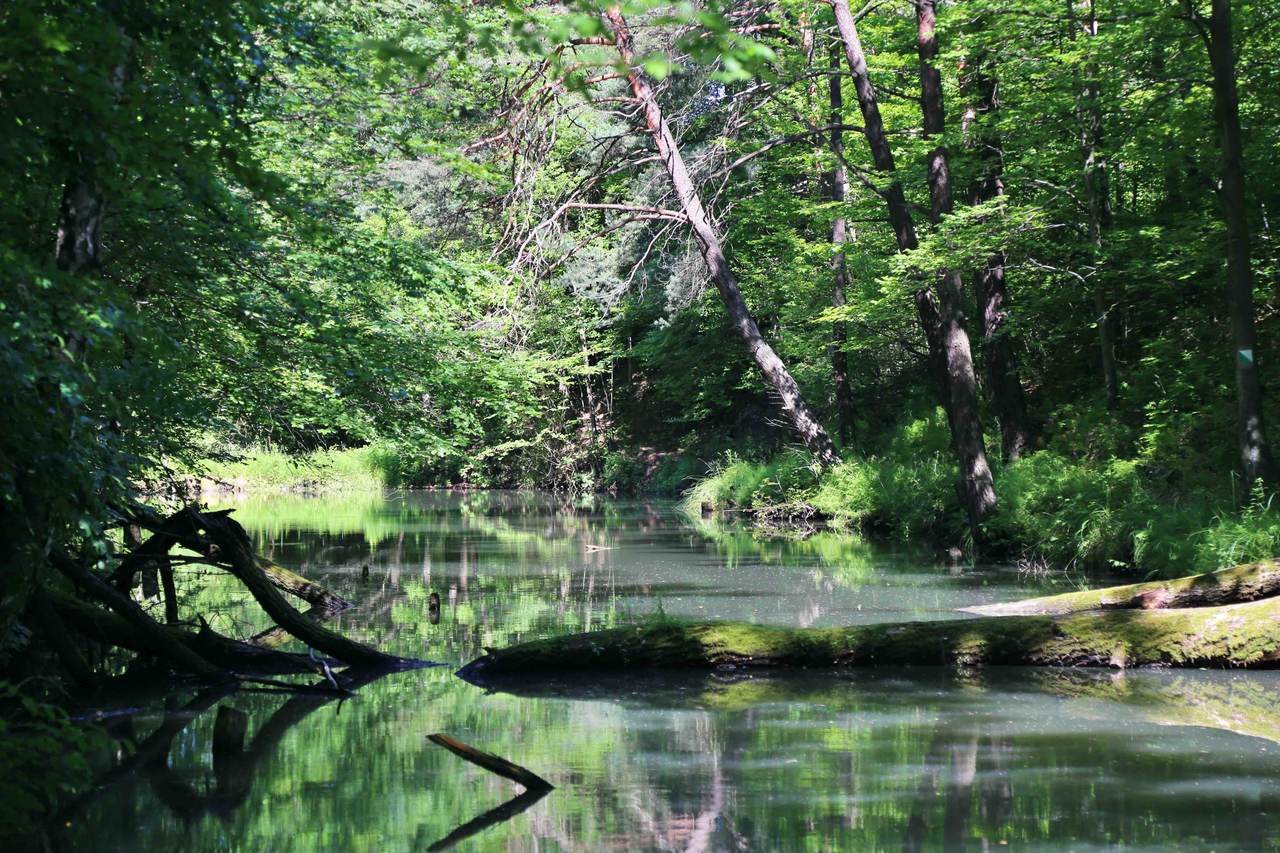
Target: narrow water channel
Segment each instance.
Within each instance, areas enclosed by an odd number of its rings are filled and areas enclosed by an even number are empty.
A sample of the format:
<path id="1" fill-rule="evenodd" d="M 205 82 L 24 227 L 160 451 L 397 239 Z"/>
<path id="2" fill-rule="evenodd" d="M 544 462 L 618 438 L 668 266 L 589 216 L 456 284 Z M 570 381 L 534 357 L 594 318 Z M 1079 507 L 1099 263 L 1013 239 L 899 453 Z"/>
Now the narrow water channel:
<path id="1" fill-rule="evenodd" d="M 1256 850 L 1280 846 L 1280 679 L 1270 673 L 999 670 L 970 674 L 927 669 L 745 676 L 669 674 L 532 682 L 491 693 L 453 677 L 453 669 L 493 646 L 650 618 L 654 613 L 808 626 L 953 617 L 956 607 L 1041 593 L 1051 583 L 1004 567 L 947 567 L 925 550 L 869 544 L 828 533 L 797 541 L 758 538 L 745 529 L 691 523 L 663 502 L 605 501 L 566 503 L 535 494 L 481 494 L 258 498 L 236 504 L 237 516 L 271 558 L 331 587 L 357 604 L 334 622 L 338 629 L 394 653 L 449 665 L 388 676 L 342 702 L 269 693 L 133 695 L 95 709 L 149 752 L 77 805 L 64 832 L 73 849 L 134 850 L 680 850 Z M 507 805 L 520 790 L 427 742 L 439 731 L 527 766 L 557 785 L 548 796 Z M 223 631 L 244 637 L 267 625 L 232 587 L 204 577 L 189 606 Z M 243 750 L 213 756 L 214 723 L 223 705 L 247 716 Z M 442 599 L 437 618 L 427 603 L 433 591 Z"/>

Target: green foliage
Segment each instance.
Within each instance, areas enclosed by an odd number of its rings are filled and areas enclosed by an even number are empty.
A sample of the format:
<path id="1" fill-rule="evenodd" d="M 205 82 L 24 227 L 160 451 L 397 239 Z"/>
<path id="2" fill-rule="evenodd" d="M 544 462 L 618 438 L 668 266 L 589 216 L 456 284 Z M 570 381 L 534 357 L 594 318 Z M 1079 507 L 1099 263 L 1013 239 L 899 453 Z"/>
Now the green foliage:
<path id="1" fill-rule="evenodd" d="M 71 720 L 61 709 L 34 698 L 16 685 L 0 680 L 0 837 L 20 837 L 35 830 L 40 819 L 49 815 L 57 804 L 58 798 L 88 781 L 90 770 L 86 755 L 92 750 L 106 745 L 108 738 L 100 731 Z"/>
<path id="2" fill-rule="evenodd" d="M 241 490 L 270 491 L 376 491 L 401 485 L 399 459 L 393 450 L 383 445 L 347 449 L 323 449 L 300 455 L 262 449 L 250 450 L 229 461 L 206 461 L 199 466 L 201 473 Z"/>

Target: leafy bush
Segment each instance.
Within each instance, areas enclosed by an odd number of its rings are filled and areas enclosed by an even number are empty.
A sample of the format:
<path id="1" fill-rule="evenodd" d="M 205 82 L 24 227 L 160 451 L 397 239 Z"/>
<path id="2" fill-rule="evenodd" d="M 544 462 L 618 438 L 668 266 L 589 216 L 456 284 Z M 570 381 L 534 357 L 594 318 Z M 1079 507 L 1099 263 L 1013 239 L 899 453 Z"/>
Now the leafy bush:
<path id="1" fill-rule="evenodd" d="M 987 526 L 988 535 L 1012 548 L 1026 549 L 1058 566 L 1079 565 L 1094 567 L 1128 565 L 1133 559 L 1138 536 L 1155 507 L 1144 488 L 1136 460 L 1113 460 L 1092 465 L 1077 463 L 1053 451 L 1044 451 L 1025 458 L 1005 468 L 997 484 L 998 512 Z"/>
<path id="2" fill-rule="evenodd" d="M 88 779 L 90 769 L 85 756 L 90 750 L 106 744 L 107 737 L 98 730 L 87 728 L 70 720 L 62 710 L 28 696 L 8 682 L 0 681 L 0 836 L 21 836 L 36 830 L 38 821 L 55 807 L 57 798 Z"/>
<path id="3" fill-rule="evenodd" d="M 644 466 L 634 453 L 623 451 L 610 451 L 604 458 L 602 474 L 602 478 L 604 485 L 625 493 L 633 493 L 639 489 L 644 476 Z"/>
<path id="4" fill-rule="evenodd" d="M 1195 565 L 1198 570 L 1209 571 L 1228 566 L 1280 556 L 1280 510 L 1275 509 L 1273 497 L 1265 494 L 1259 485 L 1240 514 L 1219 513 L 1211 524 L 1197 536 Z"/>

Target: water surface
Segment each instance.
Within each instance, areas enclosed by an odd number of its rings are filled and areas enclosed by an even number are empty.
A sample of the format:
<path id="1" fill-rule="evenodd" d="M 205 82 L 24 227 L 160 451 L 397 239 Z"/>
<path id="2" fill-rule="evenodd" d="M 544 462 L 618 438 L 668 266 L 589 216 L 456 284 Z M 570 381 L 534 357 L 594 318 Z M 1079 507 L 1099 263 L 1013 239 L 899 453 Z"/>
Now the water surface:
<path id="1" fill-rule="evenodd" d="M 758 538 L 742 529 L 686 521 L 663 502 L 561 502 L 538 494 L 485 494 L 246 499 L 235 512 L 264 553 L 343 594 L 357 605 L 334 620 L 335 628 L 397 654 L 450 664 L 383 677 L 343 702 L 266 693 L 121 696 L 113 726 L 140 744 L 133 760 L 77 805 L 64 832 L 76 849 L 203 850 L 417 850 L 450 843 L 463 850 L 707 850 L 1274 849 L 1280 842 L 1280 680 L 1268 673 L 1102 673 L 1002 670 L 968 674 L 926 668 L 765 676 L 670 674 L 520 681 L 491 693 L 454 678 L 451 670 L 494 645 L 633 622 L 654 613 L 811 626 L 954 617 L 955 608 L 1043 592 L 1050 583 L 1003 567 L 944 566 L 924 550 L 871 544 L 828 533 L 797 541 Z M 187 578 L 185 607 L 230 634 L 247 637 L 268 624 L 225 578 Z M 438 731 L 525 765 L 558 786 L 548 796 L 510 802 L 520 790 L 427 742 Z M 247 723 L 242 750 L 211 755 L 218 715 Z M 437 622 L 426 604 L 433 591 L 443 600 Z"/>

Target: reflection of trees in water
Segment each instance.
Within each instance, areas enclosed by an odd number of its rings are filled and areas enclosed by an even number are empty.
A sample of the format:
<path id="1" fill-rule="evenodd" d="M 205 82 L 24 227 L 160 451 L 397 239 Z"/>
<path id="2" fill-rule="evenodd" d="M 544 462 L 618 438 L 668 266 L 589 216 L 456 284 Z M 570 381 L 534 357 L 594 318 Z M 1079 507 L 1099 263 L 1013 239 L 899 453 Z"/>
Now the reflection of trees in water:
<path id="1" fill-rule="evenodd" d="M 113 787 L 126 782 L 147 781 L 160 801 L 186 823 L 208 814 L 224 818 L 244 803 L 254 779 L 274 753 L 285 734 L 317 709 L 343 698 L 321 683 L 315 692 L 302 692 L 288 698 L 259 726 L 247 746 L 244 742 L 249 716 L 229 704 L 218 704 L 236 691 L 230 686 L 204 690 L 179 707 L 171 696 L 165 698 L 166 711 L 159 725 L 141 741 L 134 735 L 131 715 L 119 718 L 111 730 L 113 735 L 132 747 L 121 760 L 97 779 L 90 789 L 61 810 L 53 825 L 66 825 Z M 177 738 L 195 722 L 216 707 L 217 711 L 209 746 L 212 762 L 213 785 L 201 788 L 191 783 L 188 775 L 172 766 L 169 759 Z M 355 691 L 393 672 L 384 668 L 352 668 L 338 675 L 345 689 Z"/>
<path id="2" fill-rule="evenodd" d="M 602 781 L 588 792 L 599 820 L 628 812 L 630 820 L 613 819 L 621 828 L 603 838 L 578 841 L 559 813 L 549 811 L 533 818 L 535 833 L 569 849 L 974 849 L 1071 839 L 1086 844 L 1159 845 L 1197 837 L 1266 840 L 1276 833 L 1279 783 L 1271 782 L 1265 754 L 1254 770 L 1230 766 L 1231 756 L 1257 755 L 1238 735 L 1251 735 L 1269 721 L 1270 737 L 1280 743 L 1280 697 L 1273 686 L 1250 678 L 1070 675 L 1064 683 L 1037 683 L 1039 672 L 1022 672 L 969 679 L 929 678 L 919 685 L 890 672 L 852 681 L 839 677 L 725 679 L 672 675 L 506 687 L 525 697 L 557 696 L 583 700 L 588 708 L 613 700 L 639 725 L 622 731 L 622 743 L 610 750 Z M 1152 741 L 1153 724 L 1221 728 L 1206 741 L 1192 729 L 1176 729 Z M 1197 789 L 1203 779 L 1221 780 L 1222 792 Z M 663 709 L 680 712 L 656 725 L 653 713 Z"/>

